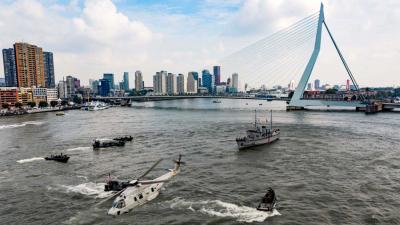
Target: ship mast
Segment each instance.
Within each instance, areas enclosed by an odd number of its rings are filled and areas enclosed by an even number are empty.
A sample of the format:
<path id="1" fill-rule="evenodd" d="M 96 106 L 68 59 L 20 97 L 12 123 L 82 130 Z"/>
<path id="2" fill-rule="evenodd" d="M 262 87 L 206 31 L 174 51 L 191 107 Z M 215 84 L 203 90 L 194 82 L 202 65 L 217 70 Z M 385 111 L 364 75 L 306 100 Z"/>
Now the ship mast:
<path id="1" fill-rule="evenodd" d="M 270 118 L 270 128 L 272 132 L 272 111 L 271 109 Z"/>
<path id="2" fill-rule="evenodd" d="M 257 124 L 256 119 L 257 121 L 256 109 L 255 111 L 255 122 L 254 126 L 255 124 L 255 129 L 257 129 Z"/>

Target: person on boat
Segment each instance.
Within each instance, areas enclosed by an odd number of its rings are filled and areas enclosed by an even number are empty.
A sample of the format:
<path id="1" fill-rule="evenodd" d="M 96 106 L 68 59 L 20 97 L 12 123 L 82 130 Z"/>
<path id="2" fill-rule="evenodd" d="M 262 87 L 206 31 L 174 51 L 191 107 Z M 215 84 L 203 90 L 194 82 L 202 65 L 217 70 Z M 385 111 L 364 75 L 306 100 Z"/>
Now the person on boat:
<path id="1" fill-rule="evenodd" d="M 258 207 L 259 208 L 263 207 L 262 206 L 262 203 L 265 206 L 267 206 L 268 210 L 272 211 L 274 203 L 275 203 L 276 197 L 274 190 L 270 187 L 269 187 L 267 192 L 264 197 L 263 197 L 261 202 Z"/>

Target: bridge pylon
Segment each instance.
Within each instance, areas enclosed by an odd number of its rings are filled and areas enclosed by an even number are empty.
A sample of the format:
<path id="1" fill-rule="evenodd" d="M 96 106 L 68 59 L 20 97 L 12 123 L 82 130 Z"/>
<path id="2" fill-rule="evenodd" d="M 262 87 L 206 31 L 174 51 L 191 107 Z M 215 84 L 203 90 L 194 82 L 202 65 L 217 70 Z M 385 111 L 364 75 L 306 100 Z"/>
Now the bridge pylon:
<path id="1" fill-rule="evenodd" d="M 294 93 L 287 107 L 288 110 L 296 110 L 303 109 L 307 106 L 329 106 L 352 107 L 365 107 L 366 105 L 363 100 L 363 96 L 360 101 L 338 101 L 318 100 L 314 100 L 304 99 L 303 96 L 306 87 L 314 67 L 320 51 L 322 31 L 323 27 L 325 27 L 346 70 L 353 83 L 354 87 L 359 91 L 359 87 L 341 52 L 340 51 L 331 33 L 326 24 L 324 14 L 324 7 L 322 3 L 321 3 L 318 22 L 317 25 L 317 30 L 315 40 L 314 48 L 306 67 L 296 88 Z"/>

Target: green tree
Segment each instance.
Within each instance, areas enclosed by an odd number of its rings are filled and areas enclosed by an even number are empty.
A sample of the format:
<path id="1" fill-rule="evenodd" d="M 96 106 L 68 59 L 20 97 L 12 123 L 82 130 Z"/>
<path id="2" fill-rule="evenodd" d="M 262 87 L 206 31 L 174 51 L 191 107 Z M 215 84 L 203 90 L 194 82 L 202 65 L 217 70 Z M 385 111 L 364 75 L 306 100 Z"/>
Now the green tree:
<path id="1" fill-rule="evenodd" d="M 17 102 L 13 105 L 17 108 L 21 108 L 22 107 L 22 103 L 18 102 Z"/>
<path id="2" fill-rule="evenodd" d="M 57 106 L 58 102 L 56 101 L 51 101 L 50 103 L 51 107 L 53 107 Z"/>
<path id="3" fill-rule="evenodd" d="M 338 90 L 336 89 L 330 88 L 332 89 L 327 89 L 325 92 L 325 94 L 336 94 Z"/>
<path id="4" fill-rule="evenodd" d="M 7 109 L 9 109 L 9 104 L 7 103 L 2 103 L 2 108 Z"/>
<path id="5" fill-rule="evenodd" d="M 82 102 L 82 98 L 79 97 L 75 95 L 73 98 L 73 102 L 77 104 L 81 104 Z"/>
<path id="6" fill-rule="evenodd" d="M 36 103 L 34 102 L 29 102 L 26 104 L 32 108 L 36 106 Z"/>
<path id="7" fill-rule="evenodd" d="M 45 101 L 40 101 L 39 103 L 39 107 L 42 108 L 48 107 L 48 103 Z"/>

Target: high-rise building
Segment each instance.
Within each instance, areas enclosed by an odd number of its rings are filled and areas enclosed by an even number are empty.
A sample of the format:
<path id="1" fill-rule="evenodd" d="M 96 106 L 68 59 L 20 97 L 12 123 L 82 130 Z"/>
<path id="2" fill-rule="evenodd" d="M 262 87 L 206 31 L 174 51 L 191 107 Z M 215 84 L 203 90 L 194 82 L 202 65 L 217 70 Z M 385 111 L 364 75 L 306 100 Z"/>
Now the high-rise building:
<path id="1" fill-rule="evenodd" d="M 238 80 L 238 73 L 233 73 L 232 76 L 232 86 L 231 84 L 232 88 L 232 92 L 238 92 L 239 83 Z"/>
<path id="2" fill-rule="evenodd" d="M 123 79 L 123 90 L 128 91 L 129 91 L 129 72 L 124 72 Z"/>
<path id="3" fill-rule="evenodd" d="M 94 80 L 91 85 L 92 93 L 96 95 L 97 94 L 99 94 L 99 82 L 98 80 Z"/>
<path id="4" fill-rule="evenodd" d="M 214 77 L 215 81 L 215 85 L 220 85 L 221 69 L 221 67 L 219 66 L 214 66 L 213 69 Z"/>
<path id="5" fill-rule="evenodd" d="M 18 86 L 17 77 L 16 65 L 15 58 L 15 52 L 13 48 L 8 48 L 10 49 L 4 49 L 2 50 L 3 56 L 3 61 L 5 80 L 5 85 L 8 87 L 16 87 Z"/>
<path id="6" fill-rule="evenodd" d="M 105 79 L 109 80 L 110 84 L 109 82 L 110 91 L 112 89 L 115 89 L 114 76 L 114 74 L 110 73 L 104 73 L 103 75 L 103 79 Z"/>
<path id="7" fill-rule="evenodd" d="M 187 93 L 193 94 L 197 93 L 198 83 L 196 78 L 198 78 L 198 73 L 196 72 L 190 72 L 188 73 L 187 82 Z"/>
<path id="8" fill-rule="evenodd" d="M 54 70 L 53 53 L 51 52 L 43 52 L 44 73 L 45 82 L 45 86 L 48 88 L 54 88 L 55 86 L 55 75 Z"/>
<path id="9" fill-rule="evenodd" d="M 26 43 L 15 43 L 14 45 L 16 66 L 18 87 L 31 87 L 33 86 L 38 87 L 45 87 L 45 79 L 44 68 L 43 53 L 42 48 Z"/>
<path id="10" fill-rule="evenodd" d="M 320 80 L 319 79 L 315 79 L 314 84 L 314 86 L 315 90 L 319 90 L 320 88 Z"/>
<path id="11" fill-rule="evenodd" d="M 307 90 L 312 90 L 312 83 L 308 83 L 307 86 Z"/>
<path id="12" fill-rule="evenodd" d="M 58 98 L 62 99 L 66 99 L 67 97 L 67 86 L 66 81 L 62 80 L 63 81 L 59 81 L 58 86 Z"/>
<path id="13" fill-rule="evenodd" d="M 208 89 L 208 93 L 211 94 L 214 92 L 215 81 L 214 80 L 214 76 L 210 74 L 211 73 L 207 70 L 203 70 L 202 73 L 202 87 L 206 87 Z"/>
<path id="14" fill-rule="evenodd" d="M 176 95 L 177 93 L 177 79 L 176 75 L 172 73 L 168 73 L 167 78 L 167 93 L 170 95 Z"/>
<path id="15" fill-rule="evenodd" d="M 110 79 L 109 79 L 104 78 L 99 80 L 100 85 L 99 88 L 99 94 L 104 97 L 106 97 L 110 95 L 111 88 L 111 84 Z"/>
<path id="16" fill-rule="evenodd" d="M 135 89 L 136 91 L 140 91 L 145 87 L 142 87 L 143 78 L 142 76 L 142 72 L 138 70 L 138 71 L 135 72 Z"/>
<path id="17" fill-rule="evenodd" d="M 291 91 L 295 90 L 295 87 L 294 80 L 291 80 L 288 86 L 288 89 Z"/>
<path id="18" fill-rule="evenodd" d="M 346 91 L 350 91 L 350 81 L 348 78 L 346 81 Z"/>
<path id="19" fill-rule="evenodd" d="M 167 71 L 160 71 L 162 72 L 157 72 L 156 75 L 153 76 L 153 85 L 154 93 L 156 94 L 160 94 L 162 95 L 167 93 Z"/>
<path id="20" fill-rule="evenodd" d="M 177 77 L 177 93 L 181 95 L 183 95 L 185 92 L 185 87 L 184 76 L 183 74 L 179 74 Z"/>

